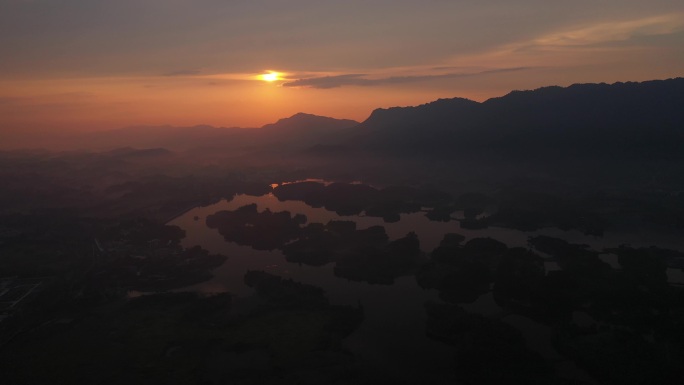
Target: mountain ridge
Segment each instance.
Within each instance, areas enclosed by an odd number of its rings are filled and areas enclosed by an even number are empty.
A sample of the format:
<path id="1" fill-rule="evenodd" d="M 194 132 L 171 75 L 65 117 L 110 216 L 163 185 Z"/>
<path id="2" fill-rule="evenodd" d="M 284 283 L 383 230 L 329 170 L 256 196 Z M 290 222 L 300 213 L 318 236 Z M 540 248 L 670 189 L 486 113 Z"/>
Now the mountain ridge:
<path id="1" fill-rule="evenodd" d="M 273 123 L 264 125 L 259 129 L 266 130 L 282 129 L 289 130 L 306 130 L 315 129 L 332 130 L 348 128 L 358 125 L 360 122 L 348 119 L 340 119 L 301 112 L 299 112 L 287 118 L 282 118 Z"/>
<path id="2" fill-rule="evenodd" d="M 289 117 L 258 127 L 219 127 L 203 124 L 188 126 L 156 125 L 144 126 L 129 126 L 117 129 L 72 136 L 68 139 L 68 148 L 83 148 L 92 147 L 102 149 L 112 149 L 122 147 L 162 147 L 177 150 L 186 150 L 196 148 L 216 148 L 223 146 L 230 148 L 243 145 L 251 147 L 279 142 L 284 145 L 296 146 L 296 140 L 302 140 L 302 146 L 310 145 L 317 140 L 326 137 L 337 131 L 358 125 L 356 121 L 345 119 L 339 119 L 300 112 Z"/>
<path id="3" fill-rule="evenodd" d="M 623 156 L 631 151 L 652 156 L 680 157 L 678 147 L 684 148 L 684 84 L 684 77 L 638 82 L 594 83 L 578 83 L 566 87 L 548 86 L 530 90 L 514 90 L 504 95 L 479 102 L 459 97 L 439 99 L 415 106 L 376 108 L 362 123 L 300 112 L 258 128 L 220 127 L 201 125 L 182 127 L 166 125 L 154 126 L 131 126 L 114 130 L 81 134 L 53 134 L 54 138 L 41 138 L 54 147 L 59 140 L 66 149 L 109 149 L 121 147 L 166 148 L 173 150 L 184 150 L 201 148 L 226 149 L 300 150 L 318 146 L 319 151 L 328 148 L 357 150 L 401 155 L 446 156 L 476 151 L 505 155 L 537 152 L 550 156 L 559 148 L 567 153 L 587 151 L 594 153 L 619 149 Z"/>
<path id="4" fill-rule="evenodd" d="M 346 140 L 347 145 L 380 152 L 448 156 L 452 153 L 480 151 L 505 155 L 542 153 L 548 156 L 558 151 L 567 154 L 578 153 L 619 153 L 623 156 L 631 151 L 652 156 L 680 156 L 676 146 L 684 145 L 684 88 L 684 77 L 643 82 L 591 83 L 576 84 L 566 87 L 552 86 L 522 91 L 513 91 L 503 96 L 478 102 L 460 98 L 444 99 L 414 107 L 400 107 L 374 110 L 370 117 L 354 129 L 355 134 Z"/>

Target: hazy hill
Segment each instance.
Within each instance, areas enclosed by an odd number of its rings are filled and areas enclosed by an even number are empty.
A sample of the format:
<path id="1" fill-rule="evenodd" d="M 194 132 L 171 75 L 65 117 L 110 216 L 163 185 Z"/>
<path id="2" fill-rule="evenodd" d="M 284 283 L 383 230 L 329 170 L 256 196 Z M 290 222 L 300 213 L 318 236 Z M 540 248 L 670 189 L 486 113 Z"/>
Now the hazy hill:
<path id="1" fill-rule="evenodd" d="M 79 135 L 73 138 L 74 141 L 72 147 L 87 149 L 109 149 L 123 147 L 148 148 L 186 149 L 197 146 L 202 146 L 219 142 L 228 142 L 239 135 L 245 129 L 234 127 L 230 128 L 201 125 L 186 127 L 164 126 L 133 126 L 101 132 L 96 132 Z"/>
<path id="2" fill-rule="evenodd" d="M 606 158 L 615 159 L 684 159 L 684 78 L 665 80 L 608 84 L 578 84 L 567 87 L 548 87 L 527 91 L 516 91 L 481 103 L 462 98 L 442 99 L 419 106 L 376 109 L 363 123 L 301 113 L 258 128 L 228 128 L 203 125 L 188 127 L 158 126 L 129 127 L 115 130 L 54 138 L 54 146 L 69 149 L 85 149 L 106 150 L 123 147 L 146 148 L 166 148 L 172 150 L 197 150 L 201 153 L 244 155 L 308 149 L 307 153 L 318 156 L 335 155 L 349 155 L 349 151 L 429 158 L 486 158 L 506 161 L 518 159 L 541 161 Z"/>
<path id="3" fill-rule="evenodd" d="M 637 83 L 593 84 L 578 84 L 567 87 L 546 87 L 529 91 L 514 91 L 504 96 L 479 103 L 465 99 L 444 99 L 416 107 L 381 109 L 375 110 L 368 119 L 355 128 L 353 139 L 346 141 L 348 145 L 384 152 L 423 155 L 455 156 L 475 153 L 502 156 L 520 156 L 529 158 L 572 155 L 617 156 L 680 157 L 684 140 L 684 78 Z"/>
<path id="4" fill-rule="evenodd" d="M 299 149 L 318 144 L 337 141 L 342 132 L 356 126 L 360 123 L 352 120 L 326 117 L 303 113 L 298 113 L 290 117 L 278 120 L 276 123 L 264 125 L 259 129 L 254 131 L 254 136 L 244 138 L 249 141 L 249 145 L 253 147 L 276 146 L 280 149 Z"/>
<path id="5" fill-rule="evenodd" d="M 360 123 L 353 120 L 343 119 L 339 119 L 303 113 L 298 113 L 290 117 L 281 119 L 274 123 L 265 125 L 261 127 L 262 130 L 295 133 L 307 133 L 313 131 L 332 131 L 346 129 L 357 125 Z"/>
<path id="6" fill-rule="evenodd" d="M 150 148 L 165 148 L 175 150 L 185 150 L 201 148 L 228 149 L 239 147 L 246 147 L 250 148 L 276 144 L 285 147 L 297 147 L 310 145 L 322 141 L 327 140 L 326 137 L 340 130 L 355 126 L 359 123 L 352 120 L 338 119 L 302 113 L 298 113 L 288 118 L 281 119 L 274 123 L 265 125 L 261 128 L 217 127 L 202 125 L 187 127 L 163 126 L 141 126 L 129 127 L 102 132 L 97 132 L 71 137 L 63 147 L 68 148 L 80 148 L 109 149 L 123 147 Z"/>

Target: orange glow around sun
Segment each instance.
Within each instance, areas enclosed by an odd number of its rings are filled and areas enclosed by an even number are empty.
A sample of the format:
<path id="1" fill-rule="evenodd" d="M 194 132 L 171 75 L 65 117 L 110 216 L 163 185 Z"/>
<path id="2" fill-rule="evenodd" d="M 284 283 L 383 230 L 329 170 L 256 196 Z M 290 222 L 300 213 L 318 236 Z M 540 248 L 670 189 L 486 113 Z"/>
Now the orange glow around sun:
<path id="1" fill-rule="evenodd" d="M 282 74 L 278 72 L 274 71 L 269 71 L 266 73 L 258 76 L 259 79 L 268 82 L 274 82 L 280 80 L 282 80 L 281 76 Z"/>

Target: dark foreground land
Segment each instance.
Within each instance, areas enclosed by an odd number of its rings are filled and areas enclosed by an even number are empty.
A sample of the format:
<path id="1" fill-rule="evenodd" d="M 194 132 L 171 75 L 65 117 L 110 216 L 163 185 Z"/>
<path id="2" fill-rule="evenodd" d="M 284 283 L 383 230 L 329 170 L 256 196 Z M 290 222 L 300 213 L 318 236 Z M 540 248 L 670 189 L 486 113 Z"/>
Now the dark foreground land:
<path id="1" fill-rule="evenodd" d="M 367 214 L 391 224 L 407 213 L 421 213 L 434 221 L 459 221 L 461 228 L 485 229 L 494 226 L 526 231 L 550 227 L 572 229 L 599 237 L 605 231 L 627 224 L 681 231 L 676 212 L 665 208 L 677 200 L 651 200 L 647 198 L 605 194 L 570 197 L 549 192 L 506 190 L 490 193 L 453 194 L 430 187 L 372 187 L 360 184 L 303 182 L 275 187 L 250 181 L 226 183 L 226 195 L 196 189 L 175 177 L 177 192 L 153 201 L 154 209 L 138 207 L 142 193 L 113 197 L 113 207 L 126 207 L 121 216 L 104 215 L 112 206 L 101 204 L 53 208 L 7 208 L 2 220 L 3 319 L 0 324 L 3 376 L 11 384 L 96 382 L 101 383 L 344 383 L 411 382 L 416 378 L 445 383 L 603 383 L 607 384 L 676 383 L 683 376 L 679 365 L 684 351 L 684 289 L 667 281 L 666 270 L 684 267 L 684 253 L 660 247 L 595 250 L 554 237 L 530 237 L 528 248 L 515 248 L 488 237 L 469 239 L 449 233 L 435 250 L 420 250 L 420 240 L 414 233 L 390 241 L 383 226 L 359 229 L 353 221 L 309 223 L 303 215 L 258 210 L 254 204 L 208 216 L 205 224 L 231 242 L 261 250 L 278 250 L 289 263 L 323 266 L 333 264 L 336 278 L 389 286 L 399 277 L 412 276 L 424 290 L 437 290 L 440 301 L 424 303 L 425 336 L 453 347 L 453 367 L 442 373 L 421 373 L 425 368 L 417 366 L 411 379 L 365 362 L 345 347 L 345 338 L 365 320 L 363 306 L 332 306 L 321 289 L 255 270 L 244 275 L 244 283 L 255 290 L 252 298 L 235 298 L 229 293 L 203 294 L 184 292 L 182 288 L 211 279 L 212 271 L 233 255 L 214 255 L 199 247 L 181 247 L 184 231 L 158 222 L 164 203 L 174 208 L 192 202 L 210 202 L 232 193 L 271 194 L 283 201 L 299 201 L 345 215 Z M 559 369 L 555 359 L 532 349 L 519 331 L 501 318 L 512 315 L 524 316 L 551 328 L 554 349 L 583 372 L 579 375 Z M 468 312 L 462 307 L 490 293 L 502 312 L 486 315 Z M 599 258 L 600 254 L 616 255 L 621 267 L 617 271 Z M 545 271 L 548 257 L 559 263 L 559 271 Z M 674 216 L 662 218 L 652 215 L 657 208 Z M 139 182 L 125 182 L 132 190 Z M 577 322 L 578 314 L 589 321 Z"/>
<path id="2" fill-rule="evenodd" d="M 213 148 L 175 150 L 122 148 L 104 151 L 14 151 L 0 154 L 0 382 L 8 384 L 228 384 L 374 384 L 378 383 L 535 384 L 678 384 L 684 382 L 684 286 L 669 276 L 684 269 L 684 163 L 672 146 L 683 140 L 681 112 L 673 107 L 683 96 L 679 81 L 633 85 L 581 87 L 518 93 L 477 106 L 464 101 L 444 101 L 411 109 L 379 110 L 367 121 L 322 144 L 299 147 L 270 144 L 231 151 Z M 282 264 L 332 270 L 334 278 L 358 284 L 391 286 L 407 277 L 436 296 L 419 309 L 424 336 L 446 347 L 448 366 L 435 373 L 426 363 L 396 367 L 376 365 L 348 347 L 346 340 L 363 326 L 373 309 L 358 305 L 337 305 L 322 288 L 263 271 L 247 270 L 241 278 L 252 294 L 202 293 L 188 288 L 215 278 L 217 269 L 236 255 L 220 255 L 200 246 L 184 247 L 185 230 L 166 223 L 193 208 L 245 196 L 271 195 L 280 202 L 298 202 L 352 219 L 316 223 L 300 213 L 264 210 L 253 204 L 195 219 L 231 244 L 282 254 Z M 550 108 L 582 97 L 582 92 L 602 93 L 612 110 L 602 115 L 600 140 L 579 152 L 587 132 L 564 133 L 574 141 L 550 141 L 538 134 L 564 110 Z M 455 223 L 465 232 L 500 228 L 530 233 L 524 248 L 487 236 L 466 237 L 455 232 L 445 235 L 438 247 L 427 251 L 414 231 L 392 240 L 385 229 L 408 215 L 421 215 L 434 222 Z M 656 234 L 648 245 L 620 245 L 598 248 L 535 232 L 547 229 L 571 231 L 601 240 L 607 233 Z M 499 124 L 488 111 L 530 113 L 514 126 L 531 128 L 515 140 L 488 145 L 474 132 Z M 642 90 L 652 99 L 636 115 L 659 108 L 672 114 L 655 119 L 613 119 L 621 107 L 632 106 Z M 510 317 L 524 318 L 546 332 L 553 355 L 537 348 Z M 468 116 L 462 138 L 469 149 L 457 147 L 459 135 L 446 129 L 458 117 Z M 470 305 L 491 297 L 497 312 L 475 312 Z M 353 219 L 363 217 L 380 219 L 384 225 L 360 227 Z M 622 140 L 607 128 L 608 123 L 629 125 Z M 282 184 L 311 177 L 338 183 L 307 182 Z M 658 125 L 657 135 L 647 136 L 644 126 Z M 421 120 L 433 130 L 412 130 Z M 428 150 L 431 139 L 441 143 L 431 155 Z M 580 110 L 573 124 L 590 119 Z M 489 153 L 472 151 L 475 144 L 491 149 Z"/>

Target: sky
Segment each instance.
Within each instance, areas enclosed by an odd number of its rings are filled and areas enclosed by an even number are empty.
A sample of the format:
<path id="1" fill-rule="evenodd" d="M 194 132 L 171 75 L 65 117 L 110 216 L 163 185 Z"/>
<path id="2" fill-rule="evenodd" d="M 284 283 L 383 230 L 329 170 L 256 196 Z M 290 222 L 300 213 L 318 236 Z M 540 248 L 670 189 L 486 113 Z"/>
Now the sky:
<path id="1" fill-rule="evenodd" d="M 257 127 L 300 112 L 364 121 L 375 108 L 422 104 L 439 98 L 464 97 L 480 101 L 516 90 L 594 82 L 640 81 L 684 76 L 684 2 L 680 0 L 578 0 L 570 1 L 532 0 L 345 0 L 0 0 L 0 133 L 100 130 L 139 125 L 199 125 Z"/>

